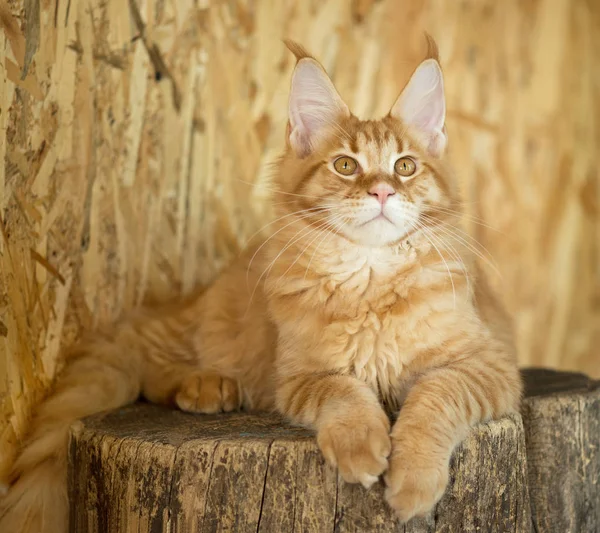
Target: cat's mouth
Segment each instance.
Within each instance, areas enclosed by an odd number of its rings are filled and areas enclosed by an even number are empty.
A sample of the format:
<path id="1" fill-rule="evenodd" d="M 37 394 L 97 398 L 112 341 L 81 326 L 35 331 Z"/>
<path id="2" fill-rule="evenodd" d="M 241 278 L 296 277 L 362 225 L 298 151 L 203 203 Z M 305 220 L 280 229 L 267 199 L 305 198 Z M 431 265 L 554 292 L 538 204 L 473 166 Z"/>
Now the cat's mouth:
<path id="1" fill-rule="evenodd" d="M 377 221 L 380 220 L 384 220 L 391 224 L 394 226 L 396 225 L 381 211 L 378 215 L 370 219 L 365 222 L 360 224 L 358 227 L 362 227 Z"/>

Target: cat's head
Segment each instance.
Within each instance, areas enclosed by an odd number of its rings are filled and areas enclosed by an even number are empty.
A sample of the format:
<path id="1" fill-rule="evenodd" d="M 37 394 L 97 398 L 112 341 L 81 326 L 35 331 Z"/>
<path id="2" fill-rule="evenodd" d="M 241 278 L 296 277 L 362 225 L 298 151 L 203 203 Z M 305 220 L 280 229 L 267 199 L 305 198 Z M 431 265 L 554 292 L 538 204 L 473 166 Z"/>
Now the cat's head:
<path id="1" fill-rule="evenodd" d="M 387 116 L 379 120 L 360 120 L 350 112 L 321 65 L 298 45 L 287 43 L 298 59 L 293 75 L 289 100 L 288 149 L 280 170 L 280 186 L 285 196 L 281 198 L 284 212 L 295 212 L 314 227 L 333 230 L 354 243 L 369 246 L 387 246 L 398 243 L 416 231 L 426 232 L 436 213 L 447 211 L 454 201 L 454 193 L 441 163 L 446 149 L 445 106 L 442 72 L 436 59 L 428 59 L 419 65 Z"/>

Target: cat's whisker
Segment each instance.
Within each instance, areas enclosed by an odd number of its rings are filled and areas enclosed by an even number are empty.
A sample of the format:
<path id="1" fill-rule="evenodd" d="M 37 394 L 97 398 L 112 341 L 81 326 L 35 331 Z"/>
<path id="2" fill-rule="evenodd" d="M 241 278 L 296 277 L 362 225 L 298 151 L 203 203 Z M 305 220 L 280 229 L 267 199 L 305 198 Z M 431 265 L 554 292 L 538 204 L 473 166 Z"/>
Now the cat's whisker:
<path id="1" fill-rule="evenodd" d="M 253 295 L 256 289 L 260 284 L 264 276 L 266 275 L 265 281 L 267 280 L 273 267 L 277 261 L 286 250 L 295 242 L 305 234 L 310 234 L 314 228 L 310 226 L 301 229 L 293 235 L 290 238 L 278 253 L 274 259 L 270 262 L 260 275 L 258 280 L 255 286 Z"/>
<path id="2" fill-rule="evenodd" d="M 437 207 L 433 207 L 425 213 L 429 214 L 436 215 L 443 215 L 461 220 L 465 222 L 474 223 L 481 226 L 488 228 L 495 231 L 499 231 L 494 228 L 488 224 L 476 218 L 462 212 L 458 211 L 450 210 L 446 210 L 442 208 Z"/>
<path id="3" fill-rule="evenodd" d="M 327 228 L 331 226 L 336 220 L 342 219 L 345 215 L 336 215 L 331 221 L 327 219 L 319 226 L 314 230 L 315 236 L 305 247 L 297 256 L 295 260 L 291 263 L 287 270 L 282 274 L 278 280 L 278 282 L 282 280 L 305 252 L 316 240 L 321 234 L 324 227 L 327 235 Z"/>
<path id="4" fill-rule="evenodd" d="M 490 225 L 479 218 L 465 213 L 447 208 L 432 205 L 424 204 L 426 208 L 427 207 L 432 211 L 439 211 L 440 213 L 455 217 L 463 220 L 486 228 L 501 234 L 505 234 L 502 231 Z"/>
<path id="5" fill-rule="evenodd" d="M 444 223 L 445 222 L 434 219 L 428 219 L 437 223 L 437 228 L 449 236 L 454 238 L 464 245 L 469 250 L 485 263 L 500 277 L 502 276 L 495 262 L 491 253 L 484 246 L 471 236 L 455 227 Z M 478 250 L 476 246 L 470 243 L 458 233 L 459 232 L 473 241 L 476 245 L 480 247 L 483 251 Z"/>
<path id="6" fill-rule="evenodd" d="M 325 204 L 323 205 L 315 206 L 315 207 L 292 212 L 284 215 L 273 220 L 269 222 L 264 225 L 249 237 L 244 245 L 244 247 L 248 245 L 252 240 L 255 237 L 262 232 L 265 228 L 278 222 L 282 220 L 302 213 L 311 211 L 312 212 L 320 210 L 332 209 L 338 207 L 333 204 L 329 205 Z"/>
<path id="7" fill-rule="evenodd" d="M 443 226 L 449 230 L 457 233 L 457 234 L 462 236 L 469 241 L 473 242 L 473 246 L 477 247 L 481 252 L 486 255 L 493 264 L 497 266 L 495 259 L 493 255 L 483 244 L 470 234 L 459 227 L 448 223 L 443 222 Z"/>
<path id="8" fill-rule="evenodd" d="M 303 238 L 311 234 L 316 228 L 310 226 L 307 228 L 309 231 L 303 234 L 296 237 L 297 234 L 294 236 L 295 238 L 290 239 L 278 254 L 269 266 L 268 268 L 269 272 L 268 271 L 266 280 L 270 274 L 270 272 L 275 263 L 284 252 L 288 249 L 294 244 Z M 337 215 L 338 217 L 344 215 Z"/>
<path id="9" fill-rule="evenodd" d="M 453 259 L 460 267 L 465 277 L 467 284 L 467 292 L 470 293 L 471 291 L 471 277 L 469 274 L 465 264 L 460 254 L 452 244 L 452 243 L 447 241 L 443 239 L 438 236 L 438 240 L 448 251 Z M 415 224 L 419 229 L 423 229 L 423 224 L 415 220 Z"/>
<path id="10" fill-rule="evenodd" d="M 481 258 L 484 259 L 483 255 L 488 256 L 484 258 L 495 265 L 495 261 L 492 254 L 487 249 L 487 248 L 471 235 L 457 227 L 442 221 L 438 227 L 445 232 L 449 233 L 462 242 L 474 252 L 481 254 Z"/>
<path id="11" fill-rule="evenodd" d="M 328 229 L 323 237 L 316 247 L 306 267 L 304 277 L 303 279 L 306 280 L 310 266 L 315 256 L 321 245 L 328 241 L 331 236 L 335 235 L 343 226 L 343 220 L 336 222 L 334 221 Z"/>
<path id="12" fill-rule="evenodd" d="M 263 277 L 271 265 L 272 261 L 262 272 L 257 281 L 254 287 L 248 302 L 247 308 L 243 316 L 246 317 L 248 312 L 250 308 L 257 290 L 261 283 Z M 284 227 L 279 229 L 277 233 L 281 231 L 295 222 L 297 222 L 300 220 L 294 220 L 293 222 L 288 224 Z M 261 245 L 261 247 L 264 245 L 276 235 L 274 234 Z M 298 235 L 301 232 L 306 228 L 302 228 L 302 229 L 295 233 L 294 236 Z M 260 249 L 254 253 L 252 261 L 256 255 Z M 249 271 L 249 266 L 247 271 Z M 248 283 L 248 277 L 247 280 Z"/>
<path id="13" fill-rule="evenodd" d="M 420 224 L 420 229 L 423 233 L 428 241 L 434 248 L 443 262 L 448 273 L 448 276 L 452 286 L 453 298 L 453 308 L 456 309 L 456 290 L 453 277 L 448 264 L 443 255 L 438 247 L 435 243 L 435 238 L 423 224 Z M 419 225 L 419 222 L 415 220 L 415 224 Z"/>
<path id="14" fill-rule="evenodd" d="M 296 216 L 292 221 L 287 224 L 276 231 L 265 240 L 257 249 L 254 253 L 249 263 L 247 269 L 246 276 L 247 286 L 249 283 L 249 275 L 253 262 L 260 251 L 269 241 L 282 231 L 293 224 L 301 221 L 313 215 L 313 211 L 309 212 L 296 212 L 291 214 Z M 299 217 L 298 213 L 303 213 Z"/>
<path id="15" fill-rule="evenodd" d="M 454 214 L 461 217 L 468 217 L 474 220 L 483 222 L 483 219 L 467 213 L 461 210 L 462 205 L 456 205 L 457 209 L 453 209 L 452 207 L 442 206 L 434 204 L 430 204 L 424 203 L 426 204 L 422 204 L 432 210 L 437 210 L 443 212 L 449 213 L 450 214 Z"/>
<path id="16" fill-rule="evenodd" d="M 451 228 L 470 240 L 472 240 L 476 245 L 480 246 L 485 249 L 482 244 L 478 241 L 470 234 L 463 229 L 458 225 L 453 224 L 441 218 L 439 218 L 429 213 L 421 213 L 421 218 L 430 222 L 447 227 Z M 485 252 L 489 253 L 486 249 Z M 490 256 L 491 259 L 491 253 Z"/>
<path id="17" fill-rule="evenodd" d="M 250 298 L 246 312 L 247 313 L 250 307 L 258 287 L 259 287 L 264 276 L 269 274 L 274 264 L 281 255 L 291 245 L 290 243 L 293 239 L 306 230 L 305 227 L 294 234 L 288 241 L 284 247 L 270 264 L 264 269 L 255 285 Z M 304 215 L 297 220 L 295 220 L 281 228 L 267 239 L 255 253 L 252 258 L 250 264 L 254 259 L 261 248 L 278 233 L 291 225 L 295 222 L 302 220 L 311 216 L 311 213 Z M 249 265 L 247 272 L 247 283 L 249 282 L 248 275 L 250 267 Z M 314 229 L 310 225 L 309 229 Z"/>
<path id="18" fill-rule="evenodd" d="M 446 229 L 438 225 L 437 230 L 442 231 L 445 235 L 451 239 L 457 240 L 468 250 L 481 260 L 487 265 L 502 279 L 502 275 L 496 265 L 485 257 L 484 255 L 480 253 L 472 246 L 467 242 L 463 240 L 458 236 L 450 232 Z"/>

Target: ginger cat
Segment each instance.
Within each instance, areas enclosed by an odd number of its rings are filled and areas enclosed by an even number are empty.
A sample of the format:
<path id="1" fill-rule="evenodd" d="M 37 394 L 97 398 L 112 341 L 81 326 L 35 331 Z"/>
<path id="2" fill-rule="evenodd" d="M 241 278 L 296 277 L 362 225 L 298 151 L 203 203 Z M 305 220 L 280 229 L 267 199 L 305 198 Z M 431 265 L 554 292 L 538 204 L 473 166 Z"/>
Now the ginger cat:
<path id="1" fill-rule="evenodd" d="M 337 468 L 345 481 L 370 487 L 384 473 L 387 501 L 402 521 L 429 512 L 447 488 L 450 455 L 474 424 L 517 410 L 522 389 L 507 321 L 475 267 L 476 251 L 459 227 L 459 203 L 453 178 L 446 162 L 445 105 L 442 74 L 435 51 L 417 69 L 386 117 L 379 120 L 360 120 L 350 112 L 320 64 L 295 43 L 287 43 L 298 59 L 291 83 L 287 147 L 279 163 L 275 199 L 278 217 L 268 240 L 249 249 L 202 294 L 178 305 L 137 311 L 109 329 L 83 340 L 69 356 L 52 394 L 39 409 L 11 474 L 9 490 L 0 502 L 0 531 L 65 533 L 67 527 L 66 461 L 68 428 L 75 419 L 130 403 L 141 395 L 154 402 L 173 404 L 186 411 L 209 413 L 238 409 L 279 410 L 293 422 L 313 428 L 324 457 Z M 392 427 L 383 407 L 399 414 Z"/>

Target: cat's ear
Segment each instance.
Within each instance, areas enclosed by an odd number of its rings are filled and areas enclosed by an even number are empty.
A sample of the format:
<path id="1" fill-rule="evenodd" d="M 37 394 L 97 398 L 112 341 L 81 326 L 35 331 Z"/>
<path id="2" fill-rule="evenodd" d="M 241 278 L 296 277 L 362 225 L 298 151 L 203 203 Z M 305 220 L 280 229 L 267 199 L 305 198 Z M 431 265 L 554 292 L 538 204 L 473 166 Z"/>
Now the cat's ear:
<path id="1" fill-rule="evenodd" d="M 446 108 L 442 72 L 438 62 L 434 59 L 427 59 L 419 65 L 390 111 L 390 115 L 401 120 L 407 125 L 413 127 L 424 142 L 431 154 L 438 157 L 444 152 L 447 142 L 445 123 Z"/>
<path id="2" fill-rule="evenodd" d="M 295 54 L 298 59 L 292 78 L 289 102 L 289 120 L 288 135 L 290 146 L 299 157 L 304 157 L 310 153 L 318 143 L 320 138 L 342 117 L 350 115 L 349 109 L 343 101 L 321 65 L 300 47 L 301 55 L 291 48 L 290 44 L 286 43 Z"/>

